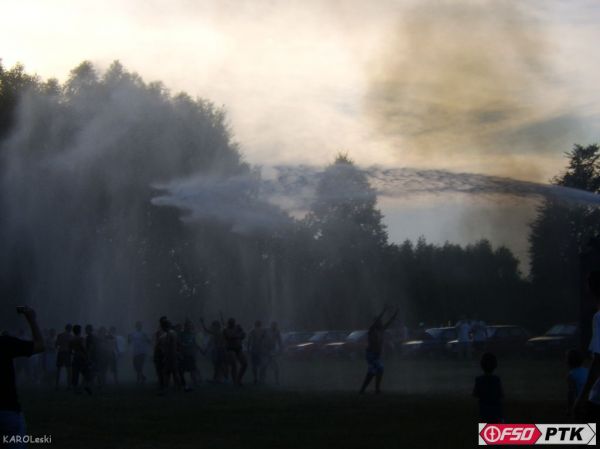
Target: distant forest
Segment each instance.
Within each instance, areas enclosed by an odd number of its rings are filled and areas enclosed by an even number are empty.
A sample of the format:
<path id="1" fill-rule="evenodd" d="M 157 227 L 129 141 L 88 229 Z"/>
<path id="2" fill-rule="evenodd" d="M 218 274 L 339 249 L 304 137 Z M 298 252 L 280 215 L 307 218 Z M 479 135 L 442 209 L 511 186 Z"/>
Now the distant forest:
<path id="1" fill-rule="evenodd" d="M 32 304 L 47 323 L 57 326 L 66 321 L 99 322 L 129 327 L 137 318 L 152 322 L 165 313 L 175 319 L 224 316 L 234 316 L 246 324 L 258 319 L 280 321 L 284 329 L 362 328 L 384 304 L 400 306 L 402 322 L 412 327 L 421 322 L 436 325 L 457 320 L 463 313 L 494 323 L 515 323 L 540 331 L 555 322 L 576 321 L 579 289 L 579 253 L 600 225 L 600 213 L 591 207 L 541 199 L 536 220 L 531 224 L 529 276 L 522 275 L 517 259 L 507 247 L 493 247 L 486 239 L 463 247 L 450 243 L 436 245 L 422 240 L 390 243 L 377 203 L 376 192 L 350 158 L 341 155 L 326 168 L 309 211 L 301 220 L 286 215 L 277 229 L 238 233 L 227 223 L 212 220 L 184 223 L 181 210 L 152 205 L 159 183 L 199 173 L 228 177 L 251 171 L 232 136 L 224 110 L 205 99 L 170 93 L 161 83 L 147 83 L 116 61 L 103 73 L 86 61 L 74 69 L 64 84 L 28 74 L 21 65 L 0 68 L 0 295 L 3 305 Z M 567 169 L 552 182 L 598 193 L 600 188 L 599 146 L 575 146 L 567 155 Z M 3 311 L 0 326 L 10 326 L 12 320 Z M 258 203 L 251 190 L 244 197 Z"/>

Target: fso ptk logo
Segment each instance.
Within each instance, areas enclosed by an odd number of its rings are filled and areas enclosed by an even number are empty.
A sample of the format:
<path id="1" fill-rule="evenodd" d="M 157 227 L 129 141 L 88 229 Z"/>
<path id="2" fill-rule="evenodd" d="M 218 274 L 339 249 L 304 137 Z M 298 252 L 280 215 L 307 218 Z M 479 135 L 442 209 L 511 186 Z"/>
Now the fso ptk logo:
<path id="1" fill-rule="evenodd" d="M 596 445 L 596 423 L 578 424 L 491 424 L 479 423 L 479 445 L 591 445 Z"/>

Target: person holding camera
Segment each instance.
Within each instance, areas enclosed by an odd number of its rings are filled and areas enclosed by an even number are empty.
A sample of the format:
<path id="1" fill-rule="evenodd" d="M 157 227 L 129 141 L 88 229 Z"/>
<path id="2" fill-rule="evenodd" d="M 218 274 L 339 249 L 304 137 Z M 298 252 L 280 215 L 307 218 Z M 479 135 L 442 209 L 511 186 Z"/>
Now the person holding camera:
<path id="1" fill-rule="evenodd" d="M 29 357 L 34 354 L 40 353 L 45 350 L 43 336 L 37 323 L 35 311 L 27 306 L 17 307 L 17 313 L 22 314 L 29 324 L 33 340 L 24 340 L 10 336 L 0 336 L 0 435 L 15 436 L 25 436 L 25 422 L 18 399 L 13 359 L 19 357 Z M 18 443 L 13 447 L 25 447 L 25 443 Z"/>

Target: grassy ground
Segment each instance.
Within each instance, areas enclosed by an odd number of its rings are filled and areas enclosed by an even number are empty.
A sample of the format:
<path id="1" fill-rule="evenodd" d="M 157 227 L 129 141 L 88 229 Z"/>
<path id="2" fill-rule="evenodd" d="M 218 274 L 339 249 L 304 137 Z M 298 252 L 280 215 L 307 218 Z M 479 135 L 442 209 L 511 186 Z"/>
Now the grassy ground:
<path id="1" fill-rule="evenodd" d="M 151 386 L 140 388 L 130 385 L 111 387 L 90 397 L 62 391 L 58 392 L 45 389 L 22 389 L 22 399 L 30 435 L 50 434 L 55 448 L 278 448 L 460 448 L 476 446 L 477 426 L 476 404 L 469 394 L 477 368 L 475 363 L 421 361 L 417 362 L 399 361 L 388 363 L 385 382 L 386 393 L 378 396 L 373 394 L 361 396 L 355 393 L 365 368 L 358 362 L 288 362 L 284 367 L 285 383 L 277 388 L 247 386 L 240 388 L 204 384 L 192 393 L 174 392 L 159 398 Z M 564 370 L 561 363 L 553 361 L 514 360 L 504 362 L 499 371 L 506 389 L 506 413 L 508 422 L 564 422 Z"/>

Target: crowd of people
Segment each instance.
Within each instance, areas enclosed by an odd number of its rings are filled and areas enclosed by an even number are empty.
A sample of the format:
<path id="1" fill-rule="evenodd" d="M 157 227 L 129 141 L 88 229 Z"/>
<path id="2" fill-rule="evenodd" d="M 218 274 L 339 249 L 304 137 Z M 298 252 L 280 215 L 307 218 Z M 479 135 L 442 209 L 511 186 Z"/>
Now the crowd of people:
<path id="1" fill-rule="evenodd" d="M 221 320 L 214 320 L 208 328 L 202 319 L 200 332 L 191 320 L 186 319 L 183 324 L 173 324 L 165 317 L 161 317 L 157 331 L 153 334 L 146 333 L 141 322 L 136 322 L 134 330 L 126 338 L 118 334 L 116 327 L 101 326 L 97 330 L 90 323 L 85 326 L 67 324 L 62 332 L 57 334 L 55 328 L 42 331 L 44 351 L 28 357 L 15 358 L 15 371 L 20 382 L 30 384 L 54 385 L 57 390 L 66 383 L 67 388 L 79 393 L 84 391 L 91 394 L 94 389 L 101 389 L 109 382 L 119 384 L 119 369 L 125 354 L 130 353 L 137 385 L 146 383 L 146 364 L 151 355 L 153 361 L 160 393 L 164 393 L 170 385 L 189 392 L 201 382 L 197 361 L 198 357 L 206 357 L 212 365 L 213 371 L 209 382 L 242 385 L 249 361 L 252 369 L 254 384 L 265 384 L 268 371 L 274 373 L 274 383 L 279 384 L 279 369 L 278 356 L 282 348 L 282 337 L 277 323 L 273 322 L 268 328 L 264 328 L 261 321 L 257 321 L 247 335 L 240 324 L 231 317 L 226 323 Z M 17 338 L 25 340 L 24 331 L 19 331 Z"/>
<path id="2" fill-rule="evenodd" d="M 172 381 L 176 389 L 190 390 L 201 381 L 197 365 L 197 355 L 209 357 L 213 370 L 211 382 L 227 382 L 241 387 L 247 368 L 249 355 L 254 384 L 264 383 L 269 370 L 273 371 L 277 384 L 279 380 L 278 354 L 282 351 L 282 338 L 277 322 L 266 328 L 257 320 L 247 335 L 242 326 L 234 319 L 213 321 L 208 327 L 201 318 L 202 332 L 197 332 L 191 319 L 174 326 L 167 317 L 160 317 L 159 327 L 153 337 L 145 333 L 141 322 L 137 322 L 134 330 L 126 339 L 117 334 L 116 327 L 100 327 L 97 332 L 91 324 L 84 326 L 67 324 L 59 335 L 52 329 L 42 332 L 37 324 L 35 311 L 26 307 L 20 307 L 16 310 L 25 317 L 29 325 L 32 339 L 17 338 L 3 333 L 0 337 L 0 429 L 3 434 L 24 435 L 25 423 L 18 401 L 15 370 L 31 380 L 53 382 L 58 390 L 64 371 L 68 387 L 78 392 L 85 391 L 91 394 L 94 388 L 103 388 L 110 374 L 115 384 L 119 382 L 119 360 L 129 342 L 137 384 L 146 383 L 145 364 L 151 349 L 159 387 L 159 394 L 164 394 Z M 568 351 L 568 411 L 575 416 L 591 420 L 600 417 L 600 271 L 594 271 L 589 278 L 589 288 L 598 310 L 593 319 L 593 332 L 589 348 L 592 358 L 589 368 L 584 366 L 585 355 L 575 350 Z M 483 374 L 475 379 L 473 394 L 479 402 L 479 421 L 490 423 L 504 422 L 503 400 L 504 394 L 500 377 L 494 374 L 499 362 L 494 354 L 485 351 L 480 362 Z M 359 393 L 364 393 L 374 378 L 375 390 L 379 394 L 384 369 L 381 357 L 386 330 L 391 326 L 398 314 L 397 308 L 385 322 L 383 317 L 389 312 L 386 307 L 369 327 L 365 356 L 368 370 Z M 456 324 L 459 342 L 469 343 L 464 347 L 475 345 L 484 335 L 485 323 L 464 318 Z"/>
<path id="3" fill-rule="evenodd" d="M 479 351 L 483 350 L 487 339 L 487 327 L 485 322 L 479 319 L 468 319 L 466 315 L 463 315 L 459 321 L 455 325 L 457 333 L 458 349 L 458 355 L 464 358 L 470 358 L 472 354 L 472 350 Z"/>

